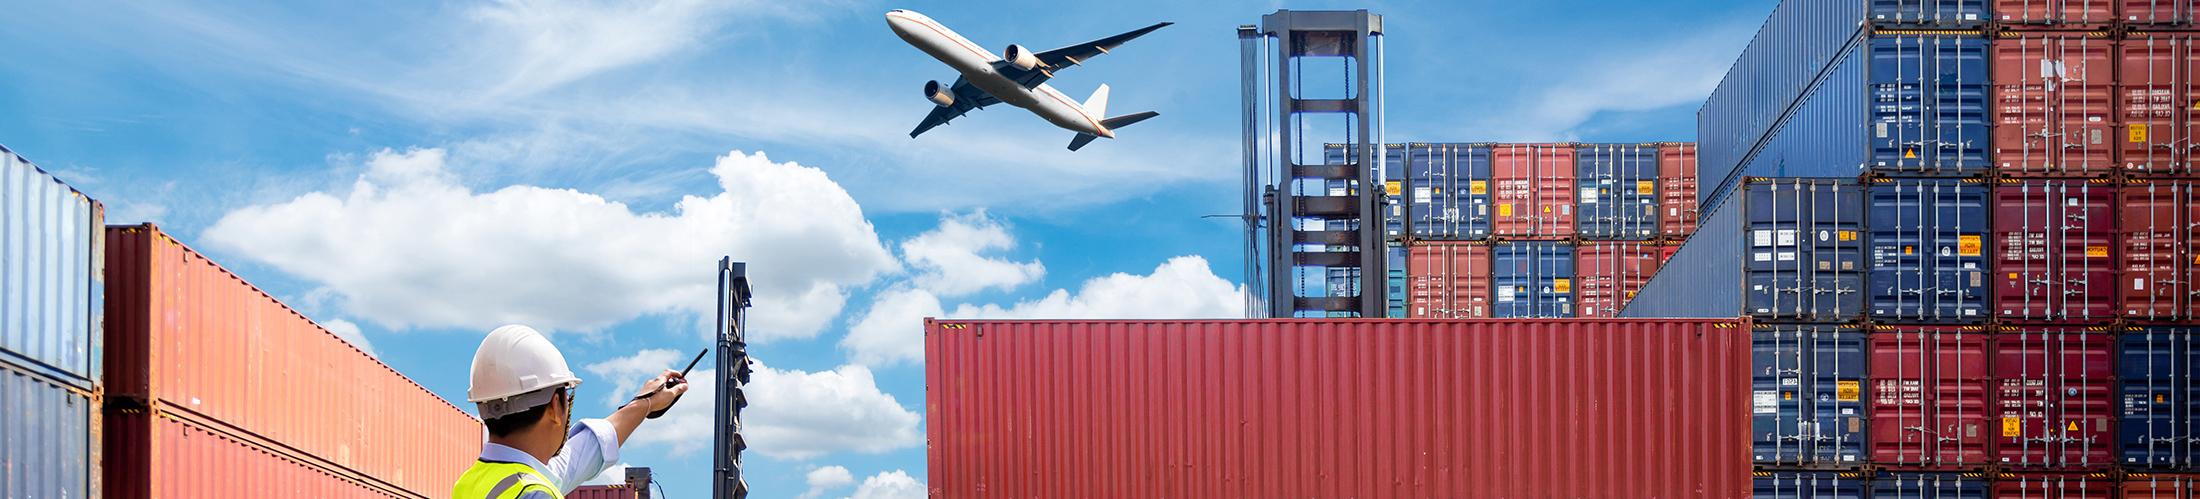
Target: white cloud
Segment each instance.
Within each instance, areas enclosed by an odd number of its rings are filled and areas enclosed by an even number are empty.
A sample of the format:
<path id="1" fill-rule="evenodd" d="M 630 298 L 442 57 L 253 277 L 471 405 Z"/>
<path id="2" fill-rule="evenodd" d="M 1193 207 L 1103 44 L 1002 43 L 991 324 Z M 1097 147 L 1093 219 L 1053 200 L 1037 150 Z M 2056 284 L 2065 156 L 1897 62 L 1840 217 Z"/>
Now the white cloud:
<path id="1" fill-rule="evenodd" d="M 488 89 L 488 95 L 526 95 L 605 71 L 658 59 L 679 49 L 693 47 L 698 40 L 721 25 L 729 11 L 753 2 L 708 0 L 628 1 L 584 1 L 500 0 L 468 10 L 467 14 L 481 30 L 474 58 L 460 58 L 463 63 L 492 63 L 488 68 L 501 78 Z"/>
<path id="2" fill-rule="evenodd" d="M 1037 261 L 1019 262 L 986 256 L 989 252 L 1014 248 L 1015 240 L 1004 225 L 981 210 L 964 216 L 949 215 L 943 217 L 938 227 L 901 243 L 903 256 L 917 273 L 912 279 L 918 287 L 946 297 L 960 296 L 989 289 L 1008 290 L 1037 280 L 1045 274 L 1044 265 Z"/>
<path id="3" fill-rule="evenodd" d="M 620 462 L 606 468 L 603 472 L 585 482 L 581 485 L 620 485 L 626 483 L 626 470 L 630 465 L 624 462 Z"/>
<path id="4" fill-rule="evenodd" d="M 865 315 L 850 327 L 847 335 L 839 345 L 850 353 L 850 361 L 858 364 L 881 367 L 901 363 L 919 363 L 923 357 L 922 319 L 928 317 L 942 317 L 944 314 L 940 300 L 930 292 L 916 289 L 894 289 L 879 293 Z"/>
<path id="5" fill-rule="evenodd" d="M 372 344 L 365 336 L 358 325 L 347 320 L 339 319 L 331 319 L 318 322 L 327 330 L 371 356 L 378 357 L 378 354 Z"/>
<path id="6" fill-rule="evenodd" d="M 593 330 L 648 314 L 682 312 L 703 316 L 714 313 L 715 263 L 721 254 L 749 262 L 755 291 L 752 338 L 758 341 L 814 336 L 841 311 L 847 288 L 865 284 L 897 266 L 854 200 L 819 169 L 737 151 L 719 158 L 711 170 L 721 191 L 707 197 L 686 195 L 667 212 L 640 212 L 592 193 L 518 185 L 481 193 L 457 183 L 440 149 L 377 152 L 348 193 L 312 192 L 286 202 L 245 207 L 228 213 L 204 233 L 212 245 L 272 266 L 333 291 L 345 312 L 392 328 L 433 327 L 480 329 L 513 322 L 557 330 Z"/>
<path id="7" fill-rule="evenodd" d="M 1180 256 L 1163 263 L 1146 276 L 1117 273 L 1088 280 L 1073 294 L 1066 290 L 1056 290 L 1038 300 L 1022 301 L 1006 307 L 995 305 L 963 305 L 956 307 L 949 317 L 967 319 L 1158 319 L 1237 318 L 1244 316 L 1243 288 L 1215 275 L 1204 258 L 1197 256 Z"/>
<path id="8" fill-rule="evenodd" d="M 847 468 L 838 465 L 821 467 L 811 471 L 804 476 L 809 489 L 798 497 L 802 499 L 808 499 L 822 497 L 827 492 L 854 484 L 854 478 Z"/>
<path id="9" fill-rule="evenodd" d="M 757 362 L 749 385 L 743 387 L 750 404 L 743 412 L 745 435 L 751 452 L 779 459 L 804 460 L 835 452 L 879 453 L 922 445 L 921 415 L 901 405 L 895 397 L 880 390 L 870 370 L 860 365 L 845 365 L 831 371 L 813 372 L 774 369 Z M 712 402 L 706 397 L 684 399 L 659 419 L 651 421 L 635 432 L 628 443 L 665 445 L 675 457 L 703 450 L 712 445 Z M 631 395 L 639 389 L 635 384 L 654 376 L 682 359 L 668 350 L 642 350 L 635 355 L 589 365 L 587 370 L 616 384 L 615 393 Z M 716 371 L 699 369 L 690 375 L 690 394 L 715 394 Z M 607 405 L 623 403 L 625 397 L 613 397 Z"/>
<path id="10" fill-rule="evenodd" d="M 1701 27 L 1683 38 L 1630 45 L 1617 50 L 1599 50 L 1585 58 L 1560 65 L 1544 65 L 1539 68 L 1558 68 L 1558 75 L 1553 81 L 1533 82 L 1528 87 L 1542 89 L 1512 106 L 1469 122 L 1465 136 L 1504 141 L 1570 140 L 1575 130 L 1600 113 L 1646 111 L 1703 101 L 1717 85 L 1739 50 L 1756 28 L 1756 24 L 1733 22 Z"/>
<path id="11" fill-rule="evenodd" d="M 927 497 L 926 484 L 917 480 L 902 470 L 896 470 L 867 477 L 849 499 L 919 499 Z"/>

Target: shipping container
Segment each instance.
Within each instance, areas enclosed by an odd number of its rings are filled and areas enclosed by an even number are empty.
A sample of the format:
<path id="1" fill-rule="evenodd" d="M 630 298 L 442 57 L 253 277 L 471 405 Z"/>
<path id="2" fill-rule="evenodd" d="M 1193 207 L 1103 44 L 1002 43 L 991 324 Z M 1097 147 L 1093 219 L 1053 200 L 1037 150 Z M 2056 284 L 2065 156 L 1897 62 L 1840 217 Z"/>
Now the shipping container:
<path id="1" fill-rule="evenodd" d="M 1578 236 L 1584 239 L 1605 240 L 1649 240 L 1658 236 L 1660 201 L 1657 190 L 1662 158 L 1657 144 L 1583 144 L 1578 146 Z"/>
<path id="2" fill-rule="evenodd" d="M 149 223 L 107 229 L 107 398 L 111 406 L 118 402 L 204 418 L 421 495 L 440 496 L 479 453 L 482 429 L 477 419 L 373 358 Z M 106 449 L 111 453 L 143 444 L 109 437 Z"/>
<path id="3" fill-rule="evenodd" d="M 2083 324 L 2111 321 L 2117 317 L 2115 291 L 2116 264 L 2111 253 L 2116 241 L 2115 188 L 2105 180 L 2022 180 L 2005 178 L 1993 191 L 1993 299 L 1998 318 L 2004 321 L 2040 321 Z"/>
<path id="4" fill-rule="evenodd" d="M 1865 480 L 1858 473 L 1836 472 L 1788 471 L 1768 472 L 1762 471 L 1754 473 L 1753 493 L 1751 497 L 1759 499 L 1862 499 L 1866 497 Z"/>
<path id="5" fill-rule="evenodd" d="M 2127 319 L 2146 321 L 2170 321 L 2200 317 L 2200 285 L 2200 252 L 2194 249 L 2200 242 L 2200 182 L 2189 180 L 2167 181 L 2135 178 L 2120 189 L 2119 235 L 2121 239 L 2117 280 L 2122 312 Z"/>
<path id="6" fill-rule="evenodd" d="M 1667 238 L 1686 238 L 1694 232 L 1700 213 L 1698 202 L 1697 147 L 1696 143 L 1666 143 L 1660 149 L 1659 179 L 1657 188 L 1660 207 L 1659 224 L 1659 236 Z"/>
<path id="7" fill-rule="evenodd" d="M 1406 316 L 1413 318 L 1490 318 L 1491 272 L 1491 256 L 1489 244 L 1480 242 L 1442 242 L 1425 241 L 1415 243 L 1408 248 L 1408 302 Z"/>
<path id="8" fill-rule="evenodd" d="M 102 205 L 0 145 L 0 360 L 50 376 L 80 390 L 94 390 L 99 382 L 102 340 L 100 329 L 104 277 L 101 272 L 104 238 Z"/>
<path id="9" fill-rule="evenodd" d="M 647 499 L 646 491 L 622 485 L 592 485 L 576 488 L 573 492 L 562 495 L 564 499 Z"/>
<path id="10" fill-rule="evenodd" d="M 1492 176 L 1494 185 L 1494 212 L 1492 234 L 1500 237 L 1564 239 L 1576 235 L 1576 148 L 1568 144 L 1499 144 L 1492 147 Z"/>
<path id="11" fill-rule="evenodd" d="M 1853 48 L 1847 51 L 1818 83 L 1793 104 L 1793 109 L 1763 135 L 1752 139 L 1754 145 L 1739 152 L 1731 161 L 1712 162 L 1707 147 L 1703 162 L 1699 162 L 1700 206 L 1709 213 L 1721 205 L 1750 177 L 1829 177 L 1852 178 L 1864 172 L 1869 129 L 1858 122 L 1865 118 L 1863 111 L 1870 103 L 1864 81 L 1869 61 L 1864 56 L 1869 50 Z"/>
<path id="12" fill-rule="evenodd" d="M 1987 482 L 1981 473 L 1925 473 L 1899 472 L 1876 475 L 1872 482 L 1872 498 L 1877 499 L 1987 499 Z"/>
<path id="13" fill-rule="evenodd" d="M 2167 474 L 2133 473 L 2126 476 L 2119 498 L 2124 499 L 2200 499 L 2200 475 L 2188 474 Z"/>
<path id="14" fill-rule="evenodd" d="M 2061 29 L 2107 28 L 2118 20 L 2114 10 L 2115 2 L 2128 0 L 1994 0 L 1992 6 L 1993 18 L 2006 27 L 2029 29 L 2047 28 Z"/>
<path id="15" fill-rule="evenodd" d="M 2182 175 L 2195 173 L 2192 145 L 2197 135 L 2192 121 L 2199 116 L 2189 108 L 2195 96 L 2193 79 L 2200 62 L 2193 52 L 2194 34 L 2181 32 L 2132 32 L 2119 44 L 2120 61 L 2117 98 L 2124 129 L 2121 151 L 2122 165 L 2126 172 L 2144 175 Z"/>
<path id="16" fill-rule="evenodd" d="M 98 394 L 12 362 L 0 361 L 0 423 L 0 498 L 95 498 L 101 496 L 102 476 L 99 460 L 102 435 Z"/>
<path id="17" fill-rule="evenodd" d="M 1407 248 L 1399 243 L 1386 244 L 1386 252 L 1385 279 L 1387 291 L 1385 295 L 1386 305 L 1386 318 L 1405 318 L 1409 299 L 1409 275 L 1407 269 L 1410 254 Z"/>
<path id="18" fill-rule="evenodd" d="M 1699 110 L 1697 137 L 1700 143 L 1702 210 L 1708 214 L 1732 183 L 1727 183 L 1774 132 L 1806 98 L 1830 70 L 1845 65 L 1861 71 L 1860 64 L 1835 64 L 1853 51 L 1850 46 L 1859 39 L 1860 27 L 1867 14 L 1864 2 L 1792 0 L 1778 3 Z M 1844 93 L 1860 94 L 1853 109 L 1861 109 L 1860 86 Z M 1849 144 L 1861 142 L 1863 136 L 1858 132 Z"/>
<path id="19" fill-rule="evenodd" d="M 2200 411 L 2200 385 L 2195 384 L 2195 366 L 2200 364 L 2200 327 L 2146 327 L 2128 329 L 2119 335 L 2116 363 L 2120 406 L 2117 443 L 2123 466 L 2136 469 L 2191 469 L 2200 465 Z"/>
<path id="20" fill-rule="evenodd" d="M 1992 44 L 1994 105 L 1993 152 L 1996 171 L 2006 175 L 2101 176 L 2114 172 L 2116 143 L 2111 141 L 2115 120 L 2115 43 L 2103 32 L 2050 32 L 2008 31 Z M 2081 0 L 2066 3 L 2072 10 L 2097 11 L 2102 19 L 2109 19 L 2105 0 L 2093 0 L 2090 7 Z M 2005 3 L 2033 3 L 2025 11 L 2057 10 L 2045 0 L 2000 0 Z M 2001 10 L 2005 17 L 2013 11 Z"/>
<path id="21" fill-rule="evenodd" d="M 1744 315 L 1743 300 L 1744 275 L 1742 261 L 1746 242 L 1742 224 L 1742 203 L 1729 203 L 1712 211 L 1703 219 L 1696 233 L 1676 248 L 1659 270 L 1621 311 L 1621 317 L 1644 318 L 1680 317 L 1703 318 L 1732 317 Z"/>
<path id="22" fill-rule="evenodd" d="M 1749 315 L 1767 319 L 1847 322 L 1861 317 L 1866 266 L 1862 234 L 1865 218 L 1862 190 L 1854 180 L 1840 179 L 1771 178 L 1746 181 L 1744 228 L 1747 239 L 1745 302 Z"/>
<path id="23" fill-rule="evenodd" d="M 1577 262 L 1580 317 L 1615 317 L 1657 271 L 1666 257 L 1667 247 L 1656 243 L 1626 242 L 1584 242 L 1577 249 Z"/>
<path id="24" fill-rule="evenodd" d="M 459 466 L 437 490 L 408 493 L 388 488 L 344 470 L 331 468 L 283 449 L 167 412 L 115 409 L 105 416 L 109 445 L 103 458 L 109 477 L 104 496 L 109 499 L 205 498 L 224 497 L 396 498 L 447 497 L 460 472 L 471 465 L 472 454 L 461 463 L 439 463 Z"/>
<path id="25" fill-rule="evenodd" d="M 1997 460 L 2003 467 L 2074 469 L 2110 466 L 2117 460 L 2110 454 L 2116 437 L 2113 353 L 2114 337 L 2102 327 L 2021 326 L 2003 328 L 1997 333 L 1993 366 L 1996 412 L 2000 427 L 1995 442 Z"/>
<path id="26" fill-rule="evenodd" d="M 1871 462 L 1883 467 L 1917 469 L 1978 468 L 1992 463 L 1990 448 L 1997 425 L 1991 399 L 1991 336 L 1978 326 L 1909 326 L 1877 325 L 1868 338 L 1871 391 Z"/>
<path id="27" fill-rule="evenodd" d="M 1488 238 L 1491 230 L 1491 148 L 1486 145 L 1413 143 L 1406 147 L 1407 176 L 1404 191 L 1410 193 L 1407 209 L 1412 236 L 1419 239 L 1452 240 L 1476 240 Z"/>
<path id="28" fill-rule="evenodd" d="M 1746 324 L 1736 320 L 1572 320 L 1473 320 L 999 321 L 927 320 L 926 327 L 927 484 L 935 497 L 1475 497 L 1741 497 L 1750 493 L 1746 410 L 1749 351 Z"/>
<path id="29" fill-rule="evenodd" d="M 2194 24 L 2195 13 L 2200 11 L 2200 0 L 2121 0 L 2121 16 L 2127 23 L 2140 27 L 2149 27 L 2153 28 L 2187 26 Z"/>
<path id="30" fill-rule="evenodd" d="M 1573 284 L 1576 279 L 1575 266 L 1576 249 L 1571 242 L 1507 241 L 1492 244 L 1491 282 L 1492 286 L 1491 316 L 1497 318 L 1561 318 L 1574 317 L 1576 313 Z"/>
<path id="31" fill-rule="evenodd" d="M 1967 323 L 1986 320 L 1989 289 L 1986 279 L 1989 188 L 1978 180 L 1900 179 L 1880 178 L 1868 188 L 1867 222 L 1871 260 L 1866 284 L 1870 315 L 1876 320 L 1904 322 Z"/>
<path id="32" fill-rule="evenodd" d="M 1757 324 L 1752 335 L 1752 411 L 1753 459 L 1759 466 L 1856 466 L 1864 462 L 1868 432 L 1863 397 L 1866 368 L 1865 335 L 1853 325 L 1827 325 Z"/>
<path id="33" fill-rule="evenodd" d="M 1991 487 L 1993 499 L 2114 499 L 2116 481 L 2103 474 L 2084 474 L 2055 473 L 2051 474 L 2005 474 L 1998 477 Z"/>

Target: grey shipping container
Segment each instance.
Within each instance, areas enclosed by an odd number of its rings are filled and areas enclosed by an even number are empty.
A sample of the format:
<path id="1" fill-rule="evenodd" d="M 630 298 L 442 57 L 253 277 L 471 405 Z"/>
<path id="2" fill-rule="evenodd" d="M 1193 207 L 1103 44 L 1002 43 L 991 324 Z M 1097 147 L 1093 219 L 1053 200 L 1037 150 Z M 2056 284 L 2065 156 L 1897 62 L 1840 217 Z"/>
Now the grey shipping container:
<path id="1" fill-rule="evenodd" d="M 1862 393 L 1867 371 L 1864 333 L 1852 325 L 1796 324 L 1758 324 L 1752 333 L 1752 432 L 1753 460 L 1761 465 L 1809 466 L 1818 465 L 1855 466 L 1864 462 L 1868 432 Z"/>
<path id="2" fill-rule="evenodd" d="M 1759 499 L 1861 499 L 1865 497 L 1865 482 L 1858 473 L 1832 472 L 1784 471 L 1780 472 L 1756 472 L 1753 497 Z"/>
<path id="3" fill-rule="evenodd" d="M 1584 144 L 1577 146 L 1577 177 L 1578 187 L 1577 234 L 1580 238 L 1598 240 L 1647 240 L 1658 235 L 1659 197 L 1656 187 L 1659 176 L 1660 149 L 1658 145 L 1616 144 Z"/>
<path id="4" fill-rule="evenodd" d="M 2173 470 L 2189 469 L 2200 464 L 2200 411 L 2200 387 L 2195 380 L 2195 366 L 2200 364 L 2200 327 L 2149 327 L 2129 329 L 2119 336 L 2116 361 L 2119 381 L 2119 461 L 2125 466 L 2136 469 Z"/>
<path id="5" fill-rule="evenodd" d="M 1864 216 L 1861 190 L 1854 180 L 1841 179 L 1774 178 L 1745 181 L 1743 224 L 1746 240 L 1744 303 L 1749 315 L 1766 319 L 1838 322 L 1860 318 L 1865 265 L 1862 238 Z"/>
<path id="6" fill-rule="evenodd" d="M 1873 499 L 1984 499 L 1988 497 L 1986 479 L 1978 474 L 1952 473 L 1885 473 L 1875 477 L 1871 487 Z"/>
<path id="7" fill-rule="evenodd" d="M 0 362 L 0 498 L 95 498 L 101 496 L 101 471 L 99 467 L 101 442 L 99 398 L 97 393 L 73 386 L 9 362 Z"/>
<path id="8" fill-rule="evenodd" d="M 1712 211 L 1700 221 L 1697 230 L 1621 311 L 1620 317 L 1649 318 L 1729 318 L 1742 316 L 1743 267 L 1740 263 L 1744 249 L 1741 217 L 1743 210 L 1740 203 L 1732 203 Z"/>
<path id="9" fill-rule="evenodd" d="M 1866 285 L 1870 314 L 1874 319 L 1908 323 L 1970 323 L 1982 321 L 1988 316 L 1987 247 L 1989 189 L 1977 180 L 1901 179 L 1880 178 L 1867 188 L 1869 203 L 1866 222 L 1871 259 Z"/>
<path id="10" fill-rule="evenodd" d="M 83 390 L 95 390 L 100 374 L 104 223 L 102 206 L 6 148 L 0 146 L 0 362 L 15 363 Z"/>

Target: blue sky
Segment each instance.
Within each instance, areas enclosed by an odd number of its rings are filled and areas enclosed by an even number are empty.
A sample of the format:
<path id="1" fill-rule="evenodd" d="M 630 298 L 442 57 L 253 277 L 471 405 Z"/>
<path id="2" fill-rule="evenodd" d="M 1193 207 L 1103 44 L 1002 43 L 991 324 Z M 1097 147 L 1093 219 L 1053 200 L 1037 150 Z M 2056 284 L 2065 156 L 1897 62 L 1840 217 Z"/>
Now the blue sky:
<path id="1" fill-rule="evenodd" d="M 331 328 L 364 340 L 381 358 L 444 397 L 462 402 L 468 358 L 481 335 L 499 323 L 526 322 L 549 331 L 585 379 L 582 412 L 605 412 L 644 372 L 682 362 L 705 342 L 702 322 L 717 254 L 751 261 L 759 282 L 755 353 L 768 367 L 755 397 L 750 480 L 759 497 L 888 495 L 924 480 L 920 317 L 1204 317 L 1237 315 L 1238 233 L 1233 223 L 1199 218 L 1237 205 L 1238 65 L 1234 28 L 1285 4 L 1145 1 L 1060 3 L 655 0 L 554 2 L 457 0 L 443 2 L 237 2 L 228 4 L 41 2 L 12 7 L 0 26 L 0 141 L 107 203 L 110 223 L 155 222 Z M 1390 139 L 1426 141 L 1575 140 L 1613 142 L 1693 139 L 1693 112 L 1774 1 L 1633 1 L 1290 3 L 1291 9 L 1367 8 L 1389 16 Z M 1104 82 L 1114 86 L 1110 109 L 1163 114 L 1076 154 L 1062 150 L 1070 135 L 1012 107 L 982 110 L 913 141 L 904 135 L 928 109 L 920 85 L 955 75 L 890 34 L 881 16 L 889 8 L 918 9 L 988 48 L 1016 43 L 1043 50 L 1167 20 L 1177 23 L 1054 80 L 1063 93 L 1082 97 Z M 689 400 L 672 418 L 651 423 L 627 449 L 626 463 L 655 468 L 673 498 L 707 491 L 707 400 Z"/>

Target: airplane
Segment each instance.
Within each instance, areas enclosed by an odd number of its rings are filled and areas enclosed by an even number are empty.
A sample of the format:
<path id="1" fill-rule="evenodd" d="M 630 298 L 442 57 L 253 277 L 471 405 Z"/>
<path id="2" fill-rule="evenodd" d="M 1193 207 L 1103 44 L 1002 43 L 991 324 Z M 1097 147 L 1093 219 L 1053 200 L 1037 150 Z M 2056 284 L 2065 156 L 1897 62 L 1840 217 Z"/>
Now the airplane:
<path id="1" fill-rule="evenodd" d="M 989 52 L 928 17 L 914 11 L 895 9 L 886 14 L 888 25 L 903 40 L 953 68 L 962 75 L 947 87 L 934 80 L 926 83 L 922 92 L 936 106 L 910 134 L 912 138 L 976 109 L 1003 102 L 1030 111 L 1057 126 L 1077 133 L 1067 148 L 1074 152 L 1100 137 L 1115 138 L 1115 130 L 1159 115 L 1151 111 L 1104 118 L 1110 88 L 1105 83 L 1081 104 L 1044 83 L 1060 71 L 1106 53 L 1128 41 L 1172 24 L 1165 22 L 1110 37 L 1037 53 L 1012 43 L 999 56 Z"/>

